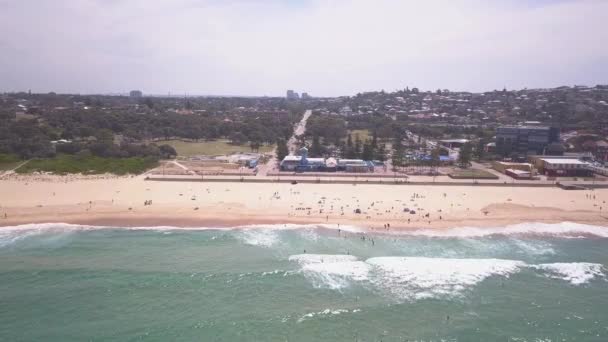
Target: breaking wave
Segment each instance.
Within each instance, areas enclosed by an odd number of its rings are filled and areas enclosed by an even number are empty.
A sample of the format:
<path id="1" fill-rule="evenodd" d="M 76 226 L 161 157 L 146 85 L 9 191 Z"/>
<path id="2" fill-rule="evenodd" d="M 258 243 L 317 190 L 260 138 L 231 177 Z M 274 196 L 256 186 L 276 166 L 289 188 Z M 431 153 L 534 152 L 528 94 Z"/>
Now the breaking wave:
<path id="1" fill-rule="evenodd" d="M 272 230 L 244 230 L 238 234 L 238 237 L 246 244 L 254 246 L 271 247 L 276 244 L 280 241 L 279 237 L 276 231 Z"/>
<path id="2" fill-rule="evenodd" d="M 549 236 L 557 236 L 575 238 L 589 236 L 608 238 L 608 227 L 590 225 L 568 222 L 560 223 L 524 223 L 499 227 L 463 227 L 439 229 L 420 229 L 394 230 L 389 233 L 393 235 L 434 237 L 451 238 L 470 238 L 500 235 L 507 236 L 511 235 L 522 236 L 530 235 Z M 48 230 L 82 230 L 105 229 L 152 230 L 226 230 L 253 231 L 262 230 L 266 231 L 287 230 L 301 230 L 303 235 L 311 239 L 316 239 L 315 229 L 340 230 L 345 232 L 358 233 L 371 233 L 364 227 L 330 224 L 271 224 L 265 225 L 261 224 L 230 227 L 188 227 L 166 226 L 130 227 L 81 225 L 61 223 L 39 223 L 0 227 L 0 232 L 13 231 Z"/>
<path id="3" fill-rule="evenodd" d="M 41 224 L 30 224 L 6 227 L 0 227 L 0 248 L 12 245 L 13 244 L 26 238 L 46 234 L 62 234 L 86 230 L 96 229 L 96 227 L 90 226 L 67 224 L 43 223 Z"/>
<path id="4" fill-rule="evenodd" d="M 362 261 L 351 255 L 335 255 L 301 254 L 291 256 L 288 260 L 300 263 L 300 270 L 312 283 L 314 287 L 340 290 L 355 283 L 370 285 L 374 288 L 399 299 L 412 301 L 429 298 L 449 298 L 462 296 L 468 290 L 491 277 L 508 277 L 524 269 L 536 270 L 549 278 L 555 278 L 567 281 L 573 285 L 582 285 L 596 278 L 605 278 L 602 265 L 591 263 L 559 263 L 531 265 L 519 260 L 493 259 L 468 259 L 409 257 L 375 257 Z"/>
<path id="5" fill-rule="evenodd" d="M 526 265 L 524 262 L 511 260 L 493 259 L 458 259 L 436 258 L 406 257 L 379 257 L 369 259 L 365 262 L 375 266 L 376 274 L 372 281 L 376 286 L 380 287 L 401 298 L 408 299 L 419 299 L 461 295 L 464 291 L 491 276 L 502 276 L 507 277 Z"/>
<path id="6" fill-rule="evenodd" d="M 363 261 L 359 261 L 356 256 L 348 255 L 334 255 L 312 254 L 301 254 L 288 257 L 290 261 L 295 261 L 299 263 L 306 277 L 310 279 L 315 287 L 327 287 L 331 289 L 341 289 L 350 285 L 350 280 L 361 281 L 366 280 L 371 266 Z"/>
<path id="7" fill-rule="evenodd" d="M 603 271 L 603 267 L 601 264 L 593 263 L 586 263 L 583 262 L 579 263 L 556 263 L 533 265 L 531 267 L 547 272 L 547 276 L 551 278 L 561 279 L 569 282 L 574 285 L 584 284 L 597 277 L 605 277 Z"/>
<path id="8" fill-rule="evenodd" d="M 516 235 L 523 236 L 527 235 L 542 236 L 551 236 L 577 238 L 583 236 L 592 236 L 608 238 L 608 227 L 597 226 L 568 222 L 546 224 L 548 223 L 524 223 L 502 227 L 486 227 L 482 228 L 472 227 L 466 227 L 442 229 L 418 229 L 399 232 L 396 234 L 431 237 L 458 238 L 486 237 L 496 235 Z"/>
<path id="9" fill-rule="evenodd" d="M 314 318 L 312 317 L 319 316 L 323 316 L 338 315 L 346 313 L 356 313 L 362 311 L 359 309 L 355 309 L 351 310 L 347 309 L 325 309 L 325 310 L 317 312 L 313 312 L 306 314 L 299 318 L 297 322 L 300 323 L 307 319 Z"/>

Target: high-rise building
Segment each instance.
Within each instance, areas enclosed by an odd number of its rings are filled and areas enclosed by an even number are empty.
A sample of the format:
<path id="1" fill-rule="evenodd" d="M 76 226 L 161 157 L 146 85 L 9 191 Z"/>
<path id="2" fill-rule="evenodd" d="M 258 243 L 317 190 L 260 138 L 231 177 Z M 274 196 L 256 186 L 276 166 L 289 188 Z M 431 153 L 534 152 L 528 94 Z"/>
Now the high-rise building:
<path id="1" fill-rule="evenodd" d="M 142 97 L 143 95 L 142 91 L 138 90 L 134 90 L 130 91 L 130 97 L 134 97 L 139 98 L 137 97 Z"/>
<path id="2" fill-rule="evenodd" d="M 538 126 L 503 126 L 496 129 L 496 150 L 499 154 L 508 155 L 512 153 L 531 154 L 546 154 L 548 146 L 559 141 L 559 129 L 554 127 Z"/>
<path id="3" fill-rule="evenodd" d="M 298 93 L 293 91 L 294 90 L 287 90 L 286 98 L 290 100 L 295 100 L 299 99 L 299 97 Z"/>
<path id="4" fill-rule="evenodd" d="M 301 98 L 304 99 L 311 99 L 311 97 L 307 92 L 303 92 L 301 95 Z"/>

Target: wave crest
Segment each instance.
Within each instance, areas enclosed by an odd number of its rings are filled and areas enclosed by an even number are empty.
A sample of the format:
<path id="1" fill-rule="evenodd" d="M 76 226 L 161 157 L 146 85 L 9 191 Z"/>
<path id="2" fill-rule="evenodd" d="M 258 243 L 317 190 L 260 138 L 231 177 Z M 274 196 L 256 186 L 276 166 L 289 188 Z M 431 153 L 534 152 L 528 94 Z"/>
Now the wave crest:
<path id="1" fill-rule="evenodd" d="M 354 283 L 369 284 L 373 288 L 403 300 L 418 300 L 428 298 L 449 298 L 463 296 L 466 291 L 491 277 L 508 277 L 526 268 L 536 270 L 550 278 L 566 280 L 573 285 L 582 285 L 596 278 L 605 277 L 602 264 L 584 263 L 559 263 L 530 265 L 518 260 L 494 259 L 468 259 L 413 257 L 376 257 L 361 261 L 353 255 L 334 255 L 302 254 L 289 257 L 290 261 L 298 262 L 304 275 L 311 281 L 315 287 L 335 289 L 340 290 Z"/>
<path id="2" fill-rule="evenodd" d="M 578 263 L 555 263 L 532 265 L 531 267 L 548 272 L 548 277 L 552 278 L 561 279 L 569 282 L 574 285 L 579 285 L 587 283 L 597 277 L 604 277 L 603 269 L 603 265 L 595 263 L 589 263 L 582 262 Z"/>

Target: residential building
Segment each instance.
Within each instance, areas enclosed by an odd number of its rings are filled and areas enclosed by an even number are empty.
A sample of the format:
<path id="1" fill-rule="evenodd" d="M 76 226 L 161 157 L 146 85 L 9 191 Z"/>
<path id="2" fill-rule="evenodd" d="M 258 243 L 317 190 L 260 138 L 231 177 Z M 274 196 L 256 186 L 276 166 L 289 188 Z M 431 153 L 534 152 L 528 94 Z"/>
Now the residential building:
<path id="1" fill-rule="evenodd" d="M 130 92 L 130 97 L 132 97 L 139 98 L 143 96 L 143 95 L 142 91 L 138 90 L 133 90 L 131 91 Z"/>
<path id="2" fill-rule="evenodd" d="M 293 91 L 294 90 L 287 90 L 286 97 L 289 100 L 295 100 L 299 99 L 299 95 L 298 93 Z"/>

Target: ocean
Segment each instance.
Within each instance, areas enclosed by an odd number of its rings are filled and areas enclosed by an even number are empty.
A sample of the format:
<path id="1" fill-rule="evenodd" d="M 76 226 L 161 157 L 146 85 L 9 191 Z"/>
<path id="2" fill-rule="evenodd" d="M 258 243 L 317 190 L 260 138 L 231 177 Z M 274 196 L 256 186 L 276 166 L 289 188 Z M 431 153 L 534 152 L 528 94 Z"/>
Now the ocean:
<path id="1" fill-rule="evenodd" d="M 45 224 L 0 228 L 0 341 L 391 341 L 608 341 L 608 229 L 571 223 L 551 224 L 531 224 L 482 229 L 418 230 L 406 233 L 363 234 L 355 227 L 315 226 L 253 226 L 242 229 L 108 228 L 53 224 Z"/>

